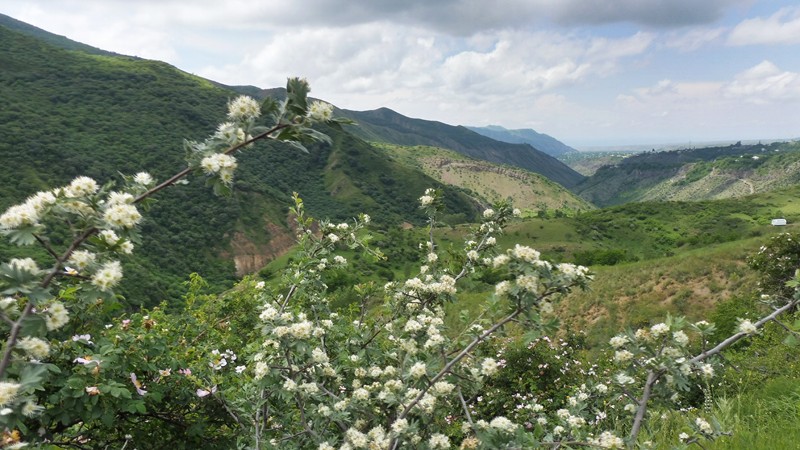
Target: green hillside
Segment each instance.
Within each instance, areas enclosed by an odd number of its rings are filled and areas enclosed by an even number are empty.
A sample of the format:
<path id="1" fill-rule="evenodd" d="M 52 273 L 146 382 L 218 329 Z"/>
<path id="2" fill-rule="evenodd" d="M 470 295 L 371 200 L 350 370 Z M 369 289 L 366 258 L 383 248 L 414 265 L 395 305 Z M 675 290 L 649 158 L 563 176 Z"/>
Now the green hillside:
<path id="1" fill-rule="evenodd" d="M 615 205 L 628 202 L 648 200 L 695 200 L 737 197 L 791 185 L 799 180 L 797 161 L 800 144 L 796 142 L 747 145 L 737 144 L 729 146 L 642 153 L 616 160 L 614 164 L 601 167 L 575 187 L 574 191 L 587 200 L 599 206 Z"/>
<path id="2" fill-rule="evenodd" d="M 54 34 L 47 31 L 15 19 L 6 15 L 0 14 L 0 26 L 5 27 L 9 29 L 35 38 L 61 48 L 69 50 L 77 50 L 88 53 L 102 55 L 116 55 L 115 53 L 107 51 L 78 42 L 69 39 L 63 36 Z"/>
<path id="3" fill-rule="evenodd" d="M 457 152 L 440 148 L 424 146 L 404 146 L 376 143 L 375 146 L 385 151 L 400 162 L 420 170 L 443 183 L 463 188 L 487 205 L 503 200 L 510 200 L 514 206 L 524 211 L 525 215 L 552 214 L 572 215 L 579 211 L 592 210 L 594 207 L 562 186 L 541 175 L 514 166 L 502 165 L 464 156 Z"/>
<path id="4" fill-rule="evenodd" d="M 64 184 L 77 175 L 88 175 L 102 182 L 118 179 L 118 172 L 131 174 L 145 169 L 161 180 L 185 167 L 182 139 L 204 139 L 224 117 L 225 103 L 237 94 L 160 62 L 70 50 L 0 26 L 0 113 L 0 157 L 7 170 L 0 177 L 0 208 L 5 208 L 42 189 Z M 364 142 L 335 129 L 325 129 L 333 138 L 333 146 L 320 145 L 305 154 L 284 146 L 261 143 L 241 154 L 234 198 L 216 199 L 202 183 L 194 182 L 168 190 L 148 212 L 144 240 L 150 243 L 138 250 L 136 259 L 127 265 L 126 285 L 122 291 L 132 304 L 156 302 L 179 295 L 181 281 L 191 272 L 198 272 L 220 288 L 229 285 L 238 275 L 253 271 L 288 248 L 293 240 L 287 224 L 287 207 L 293 190 L 305 198 L 310 213 L 339 220 L 370 209 L 377 224 L 397 223 L 401 218 L 424 221 L 414 203 L 426 187 L 441 185 L 421 173 L 394 164 Z M 465 194 L 448 189 L 450 221 L 472 220 L 476 206 Z M 2 252 L 5 257 L 14 250 L 3 246 Z"/>
<path id="5" fill-rule="evenodd" d="M 342 115 L 357 121 L 358 127 L 347 128 L 352 133 L 370 142 L 381 142 L 407 146 L 422 145 L 449 149 L 474 158 L 497 163 L 517 166 L 542 175 L 568 188 L 572 188 L 584 177 L 556 159 L 525 144 L 513 144 L 497 141 L 481 135 L 462 126 L 452 126 L 440 122 L 409 118 L 386 108 L 370 111 L 341 111 Z"/>

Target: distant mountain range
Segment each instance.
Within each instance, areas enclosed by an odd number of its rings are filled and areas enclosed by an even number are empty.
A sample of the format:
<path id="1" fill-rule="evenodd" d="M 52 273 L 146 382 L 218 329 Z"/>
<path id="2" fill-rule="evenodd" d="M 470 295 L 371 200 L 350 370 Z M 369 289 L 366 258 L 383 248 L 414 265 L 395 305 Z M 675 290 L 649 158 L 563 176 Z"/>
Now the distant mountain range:
<path id="1" fill-rule="evenodd" d="M 601 207 L 632 202 L 651 201 L 689 200 L 693 201 L 739 197 L 786 187 L 800 182 L 800 141 L 790 142 L 775 142 L 768 144 L 736 144 L 693 149 L 683 149 L 659 152 L 651 151 L 617 159 L 616 163 L 603 166 L 573 189 L 582 197 L 593 204 Z"/>
<path id="2" fill-rule="evenodd" d="M 577 152 L 577 150 L 546 134 L 539 133 L 532 129 L 507 129 L 501 126 L 493 125 L 483 127 L 466 127 L 469 129 L 492 139 L 503 142 L 521 144 L 528 144 L 541 151 L 555 157 L 568 153 Z"/>
<path id="3" fill-rule="evenodd" d="M 349 132 L 367 141 L 384 142 L 407 146 L 422 145 L 446 148 L 477 159 L 520 167 L 542 175 L 570 189 L 582 181 L 584 177 L 563 163 L 527 143 L 510 143 L 487 137 L 462 126 L 454 126 L 434 121 L 409 118 L 387 108 L 381 108 L 373 111 L 354 111 L 342 110 L 341 114 L 356 121 L 358 126 L 348 127 Z"/>

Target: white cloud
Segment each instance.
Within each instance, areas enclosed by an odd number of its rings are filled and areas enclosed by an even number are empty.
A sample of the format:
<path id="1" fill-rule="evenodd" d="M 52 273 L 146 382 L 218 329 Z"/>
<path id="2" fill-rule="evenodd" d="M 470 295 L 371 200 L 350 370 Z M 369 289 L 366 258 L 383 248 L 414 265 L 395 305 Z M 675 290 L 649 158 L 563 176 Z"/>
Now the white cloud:
<path id="1" fill-rule="evenodd" d="M 800 98 L 800 74 L 794 72 L 784 71 L 771 62 L 765 60 L 757 65 L 736 75 L 735 79 L 724 87 L 725 97 L 745 100 L 752 103 L 761 104 L 795 101 Z"/>
<path id="2" fill-rule="evenodd" d="M 733 45 L 778 44 L 800 44 L 800 7 L 784 7 L 767 18 L 760 17 L 744 20 L 731 31 L 728 40 L 728 44 Z"/>
<path id="3" fill-rule="evenodd" d="M 364 1 L 336 0 L 276 0 L 268 2 L 255 2 L 247 0 L 197 0 L 190 2 L 179 0 L 64 0 L 56 2 L 24 2 L 46 5 L 45 9 L 54 14 L 48 23 L 57 23 L 62 12 L 79 11 L 84 14 L 88 11 L 109 12 L 95 17 L 105 19 L 96 23 L 124 21 L 147 16 L 147 21 L 155 27 L 176 26 L 212 28 L 220 30 L 259 30 L 303 26 L 340 27 L 388 21 L 398 24 L 425 28 L 438 33 L 467 36 L 483 31 L 532 27 L 554 21 L 566 25 L 591 25 L 623 22 L 656 27 L 671 27 L 713 22 L 723 16 L 726 11 L 749 0 L 628 0 L 559 0 L 496 0 L 488 4 L 485 0 L 374 0 Z M 25 5 L 13 5 L 18 12 Z"/>
<path id="4" fill-rule="evenodd" d="M 314 93 L 344 107 L 355 109 L 366 105 L 358 100 L 371 96 L 374 106 L 407 104 L 420 114 L 425 110 L 459 112 L 470 109 L 460 103 L 484 105 L 510 97 L 522 97 L 527 99 L 593 78 L 604 77 L 617 71 L 622 60 L 640 55 L 650 46 L 653 36 L 644 32 L 621 38 L 594 38 L 548 32 L 502 31 L 481 33 L 468 40 L 458 40 L 449 36 L 389 23 L 355 25 L 346 29 L 318 28 L 298 30 L 273 36 L 256 51 L 244 57 L 240 62 L 223 67 L 208 67 L 200 71 L 200 75 L 229 84 L 281 85 L 287 74 L 305 76 L 311 81 Z"/>
<path id="5" fill-rule="evenodd" d="M 691 0 L 596 0 L 592 1 L 578 0 L 563 0 L 554 2 L 550 2 L 559 21 L 569 24 L 596 24 L 622 22 L 627 22 L 650 26 L 667 28 L 714 22 L 721 17 L 728 8 L 747 3 L 747 0 L 705 0 L 701 1 Z"/>
<path id="6" fill-rule="evenodd" d="M 720 41 L 727 30 L 725 27 L 718 27 L 714 28 L 702 28 L 676 31 L 669 33 L 666 37 L 665 47 L 670 48 L 674 48 L 684 52 L 689 52 L 697 50 L 702 47 L 712 43 Z"/>

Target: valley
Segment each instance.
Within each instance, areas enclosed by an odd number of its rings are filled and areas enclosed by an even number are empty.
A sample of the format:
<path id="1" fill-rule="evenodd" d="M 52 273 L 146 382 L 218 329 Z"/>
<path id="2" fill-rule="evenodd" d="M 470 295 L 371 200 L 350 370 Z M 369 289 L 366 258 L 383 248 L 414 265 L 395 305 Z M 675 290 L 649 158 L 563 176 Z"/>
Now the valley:
<path id="1" fill-rule="evenodd" d="M 490 370 L 478 366 L 457 376 L 483 381 L 501 398 L 519 396 L 531 374 L 504 362 L 505 352 L 536 353 L 538 343 L 563 338 L 577 367 L 550 374 L 541 365 L 531 371 L 560 380 L 587 373 L 610 375 L 616 368 L 605 345 L 624 330 L 646 329 L 662 319 L 670 324 L 706 320 L 718 322 L 718 335 L 687 338 L 686 349 L 699 350 L 770 311 L 762 302 L 767 284 L 783 286 L 792 267 L 765 268 L 752 259 L 769 248 L 781 262 L 799 259 L 790 243 L 800 232 L 800 140 L 641 152 L 579 153 L 553 137 L 530 130 L 458 126 L 406 116 L 386 108 L 358 112 L 331 106 L 335 115 L 350 122 L 314 121 L 308 135 L 325 134 L 329 142 L 312 142 L 303 150 L 269 138 L 236 152 L 238 165 L 230 197 L 215 197 L 208 186 L 212 173 L 197 169 L 188 180 L 168 187 L 143 208 L 142 230 L 125 234 L 137 252 L 122 256 L 125 277 L 113 294 L 93 294 L 94 278 L 82 276 L 56 294 L 60 301 L 87 312 L 87 320 L 71 322 L 51 345 L 60 352 L 47 367 L 56 385 L 24 394 L 50 404 L 41 430 L 47 440 L 63 432 L 68 446 L 78 448 L 85 428 L 107 446 L 145 438 L 155 429 L 159 439 L 197 445 L 213 434 L 212 448 L 232 448 L 244 423 L 225 401 L 201 403 L 220 389 L 232 396 L 246 392 L 263 401 L 272 391 L 247 391 L 258 383 L 290 387 L 280 401 L 290 405 L 304 369 L 327 371 L 331 360 L 345 368 L 330 379 L 355 391 L 374 378 L 374 396 L 399 367 L 435 345 L 487 343 L 480 357 L 503 362 Z M 231 100 L 243 92 L 268 105 L 289 105 L 296 96 L 301 115 L 282 125 L 289 129 L 310 117 L 311 103 L 291 89 L 225 85 L 188 74 L 165 63 L 115 54 L 81 44 L 0 15 L 0 164 L 0 205 L 4 210 L 37 193 L 85 174 L 99 181 L 102 194 L 124 186 L 123 177 L 145 170 L 161 181 L 186 167 L 185 157 L 232 114 L 224 112 Z M 731 369 L 712 359 L 721 381 L 714 385 L 684 378 L 682 407 L 724 414 L 731 401 L 741 405 L 769 390 L 797 396 L 798 326 L 796 312 L 789 312 L 785 323 L 774 320 L 730 350 Z M 3 261 L 30 256 L 34 265 L 70 248 L 70 234 L 62 231 L 32 240 L 43 247 L 19 247 L 5 240 L 0 245 Z M 457 358 L 443 347 L 424 362 L 443 371 L 407 373 L 396 376 L 428 390 L 446 375 Z M 268 351 L 283 345 L 316 360 L 273 363 L 272 376 L 250 374 Z M 644 431 L 663 449 L 685 428 L 659 429 L 655 422 Z M 459 392 L 461 408 L 492 412 L 496 405 L 481 403 L 482 392 Z M 13 291 L 13 264 L 0 271 L 12 303 L 38 290 Z M 678 423 L 679 415 L 666 400 L 654 407 L 668 424 Z M 234 351 L 250 355 L 228 376 L 222 372 Z M 25 324 L 25 331 L 44 336 L 51 327 L 40 318 Z M 562 365 L 557 347 L 550 346 L 535 357 Z M 346 350 L 335 358 L 325 355 L 327 336 Z M 509 325 L 495 336 L 481 334 L 500 318 Z M 51 280 L 74 276 L 64 265 L 59 259 Z M 355 363 L 369 357 L 389 359 L 365 370 Z M 736 432 L 747 437 L 747 412 L 742 409 Z M 99 223 L 48 223 L 48 227 L 85 225 L 92 235 Z M 452 436 L 469 439 L 451 424 L 436 422 Z M 523 297 L 553 288 L 521 310 Z M 331 323 L 310 331 L 299 328 L 313 319 Z M 408 313 L 400 332 L 386 325 Z M 36 421 L 26 416 L 11 427 L 20 430 Z M 254 404 L 242 396 L 234 407 L 245 410 Z M 717 449 L 733 441 L 720 432 Z M 285 336 L 301 337 L 296 343 L 276 343 Z M 3 318 L 20 310 L 2 305 Z M 326 398 L 307 386 L 309 399 Z M 348 414 L 373 414 L 371 410 L 353 408 Z M 403 310 L 398 299 L 420 304 Z M 800 439 L 799 430 L 787 430 L 788 439 Z M 94 238 L 92 248 L 111 245 Z M 114 369 L 114 380 L 101 380 Z M 294 294 L 299 304 L 286 306 Z M 320 417 L 334 414 L 319 408 Z"/>

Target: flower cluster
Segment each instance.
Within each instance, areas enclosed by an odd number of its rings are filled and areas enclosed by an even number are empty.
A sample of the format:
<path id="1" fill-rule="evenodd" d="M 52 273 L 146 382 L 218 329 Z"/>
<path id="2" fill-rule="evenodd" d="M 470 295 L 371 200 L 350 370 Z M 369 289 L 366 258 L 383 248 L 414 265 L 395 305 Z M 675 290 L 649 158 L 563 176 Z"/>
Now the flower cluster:
<path id="1" fill-rule="evenodd" d="M 209 362 L 209 366 L 214 370 L 219 370 L 227 366 L 229 362 L 234 363 L 237 359 L 237 355 L 232 351 L 228 349 L 221 353 L 217 348 L 211 352 L 212 356 L 212 360 Z M 237 368 L 238 373 L 242 371 Z"/>
<path id="2" fill-rule="evenodd" d="M 48 208 L 56 202 L 56 196 L 51 192 L 39 192 L 26 200 L 23 204 L 12 206 L 0 216 L 0 229 L 5 230 L 13 230 L 28 225 L 28 226 L 37 225 L 40 219 L 46 212 Z"/>
<path id="3" fill-rule="evenodd" d="M 202 159 L 200 166 L 206 174 L 213 175 L 218 175 L 225 184 L 230 184 L 233 180 L 233 173 L 237 166 L 236 160 L 233 156 L 221 153 L 216 153 Z"/>
<path id="4" fill-rule="evenodd" d="M 328 103 L 320 101 L 315 101 L 310 104 L 307 115 L 312 121 L 319 122 L 326 122 L 331 120 L 333 116 L 333 106 Z"/>
<path id="5" fill-rule="evenodd" d="M 254 99 L 248 96 L 239 96 L 228 103 L 228 116 L 231 120 L 238 121 L 254 119 L 260 116 L 261 110 L 259 103 Z"/>
<path id="6" fill-rule="evenodd" d="M 436 200 L 437 192 L 434 188 L 429 188 L 425 190 L 424 195 L 419 198 L 420 206 L 424 208 L 432 206 Z"/>
<path id="7" fill-rule="evenodd" d="M 50 346 L 48 342 L 37 337 L 26 336 L 20 339 L 17 343 L 17 348 L 21 349 L 27 353 L 33 360 L 40 360 L 46 358 L 50 352 Z"/>
<path id="8" fill-rule="evenodd" d="M 119 283 L 122 278 L 122 268 L 119 261 L 109 261 L 102 265 L 98 271 L 91 277 L 91 283 L 103 291 L 108 291 Z"/>
<path id="9" fill-rule="evenodd" d="M 247 135 L 244 129 L 240 127 L 235 123 L 231 122 L 225 122 L 220 124 L 212 137 L 221 141 L 228 145 L 235 145 L 246 141 L 252 137 Z"/>

